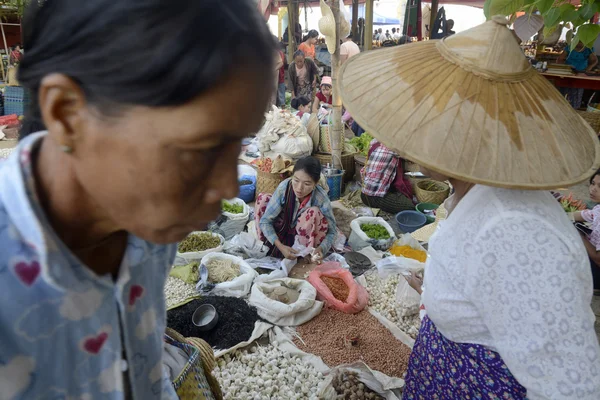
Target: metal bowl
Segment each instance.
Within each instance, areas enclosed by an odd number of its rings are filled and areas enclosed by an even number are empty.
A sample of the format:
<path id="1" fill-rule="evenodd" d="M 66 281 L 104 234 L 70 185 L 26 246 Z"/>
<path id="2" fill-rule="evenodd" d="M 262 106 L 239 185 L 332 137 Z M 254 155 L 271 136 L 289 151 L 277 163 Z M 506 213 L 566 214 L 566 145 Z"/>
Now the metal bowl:
<path id="1" fill-rule="evenodd" d="M 192 323 L 196 326 L 202 331 L 208 331 L 213 329 L 216 325 L 218 321 L 218 314 L 216 310 L 212 305 L 208 304 L 204 304 L 196 309 L 192 317 Z"/>

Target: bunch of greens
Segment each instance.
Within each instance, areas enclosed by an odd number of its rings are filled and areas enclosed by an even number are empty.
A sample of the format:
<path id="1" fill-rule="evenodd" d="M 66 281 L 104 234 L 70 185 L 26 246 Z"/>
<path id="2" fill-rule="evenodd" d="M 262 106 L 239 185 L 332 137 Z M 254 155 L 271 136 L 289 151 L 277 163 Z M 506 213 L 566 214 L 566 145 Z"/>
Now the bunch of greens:
<path id="1" fill-rule="evenodd" d="M 375 224 L 363 224 L 359 226 L 363 232 L 371 239 L 382 240 L 390 238 L 390 234 L 384 226 Z"/>
<path id="2" fill-rule="evenodd" d="M 216 248 L 221 244 L 220 239 L 216 236 L 214 236 L 210 233 L 204 232 L 202 233 L 193 233 L 187 236 L 183 241 L 179 243 L 178 247 L 178 251 L 181 253 L 203 251 Z"/>
<path id="3" fill-rule="evenodd" d="M 369 133 L 365 132 L 359 137 L 355 137 L 353 138 L 348 142 L 352 145 L 357 148 L 362 155 L 367 156 L 370 144 L 373 139 L 373 138 Z"/>
<path id="4" fill-rule="evenodd" d="M 232 204 L 228 202 L 224 201 L 222 205 L 222 210 L 229 213 L 234 214 L 239 214 L 243 213 L 243 205 L 239 204 Z"/>

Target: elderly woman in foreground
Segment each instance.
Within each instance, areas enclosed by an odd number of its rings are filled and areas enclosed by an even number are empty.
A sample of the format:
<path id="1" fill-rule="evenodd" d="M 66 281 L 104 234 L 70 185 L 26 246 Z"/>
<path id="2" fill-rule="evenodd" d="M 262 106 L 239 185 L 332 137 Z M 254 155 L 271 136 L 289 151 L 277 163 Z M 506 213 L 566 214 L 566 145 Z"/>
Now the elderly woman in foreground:
<path id="1" fill-rule="evenodd" d="M 366 130 L 399 155 L 421 164 L 434 179 L 451 181 L 456 193 L 445 204 L 450 216 L 441 223 L 429 243 L 430 257 L 426 270 L 422 302 L 427 310 L 410 361 L 403 399 L 559 399 L 596 400 L 600 398 L 600 350 L 593 326 L 594 316 L 591 309 L 592 279 L 588 258 L 581 239 L 563 210 L 546 189 L 569 186 L 588 179 L 600 163 L 600 146 L 592 129 L 573 111 L 554 87 L 532 69 L 512 36 L 504 17 L 494 17 L 492 21 L 439 41 L 428 41 L 357 56 L 342 66 L 340 90 L 349 111 Z"/>

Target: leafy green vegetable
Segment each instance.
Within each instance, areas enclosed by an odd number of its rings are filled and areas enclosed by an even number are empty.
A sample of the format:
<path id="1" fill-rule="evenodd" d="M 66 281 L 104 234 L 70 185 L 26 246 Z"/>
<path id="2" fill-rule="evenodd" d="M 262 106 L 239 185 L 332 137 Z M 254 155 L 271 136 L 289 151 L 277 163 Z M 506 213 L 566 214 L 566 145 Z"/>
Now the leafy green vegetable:
<path id="1" fill-rule="evenodd" d="M 363 224 L 359 226 L 361 229 L 369 238 L 379 240 L 386 239 L 390 239 L 390 234 L 384 226 L 375 224 Z"/>
<path id="2" fill-rule="evenodd" d="M 223 212 L 227 212 L 233 214 L 239 214 L 243 213 L 243 205 L 239 204 L 232 204 L 225 201 L 224 201 L 222 205 Z"/>
<path id="3" fill-rule="evenodd" d="M 359 137 L 355 137 L 350 140 L 349 143 L 357 148 L 362 155 L 367 156 L 370 144 L 373 139 L 373 138 L 369 133 L 365 132 Z"/>
<path id="4" fill-rule="evenodd" d="M 216 248 L 221 244 L 219 238 L 209 233 L 203 232 L 205 233 L 194 233 L 187 236 L 183 241 L 179 243 L 178 250 L 180 253 L 184 253 L 196 251 L 204 251 L 210 249 Z"/>

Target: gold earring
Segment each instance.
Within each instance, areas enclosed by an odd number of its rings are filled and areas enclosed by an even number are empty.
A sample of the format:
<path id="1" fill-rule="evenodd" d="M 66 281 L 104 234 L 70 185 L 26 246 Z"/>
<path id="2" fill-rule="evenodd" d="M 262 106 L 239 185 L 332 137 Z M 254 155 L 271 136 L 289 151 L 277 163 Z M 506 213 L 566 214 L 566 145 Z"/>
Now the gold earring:
<path id="1" fill-rule="evenodd" d="M 61 148 L 62 151 L 67 154 L 71 154 L 73 152 L 73 148 L 70 146 L 66 145 L 62 145 Z"/>

